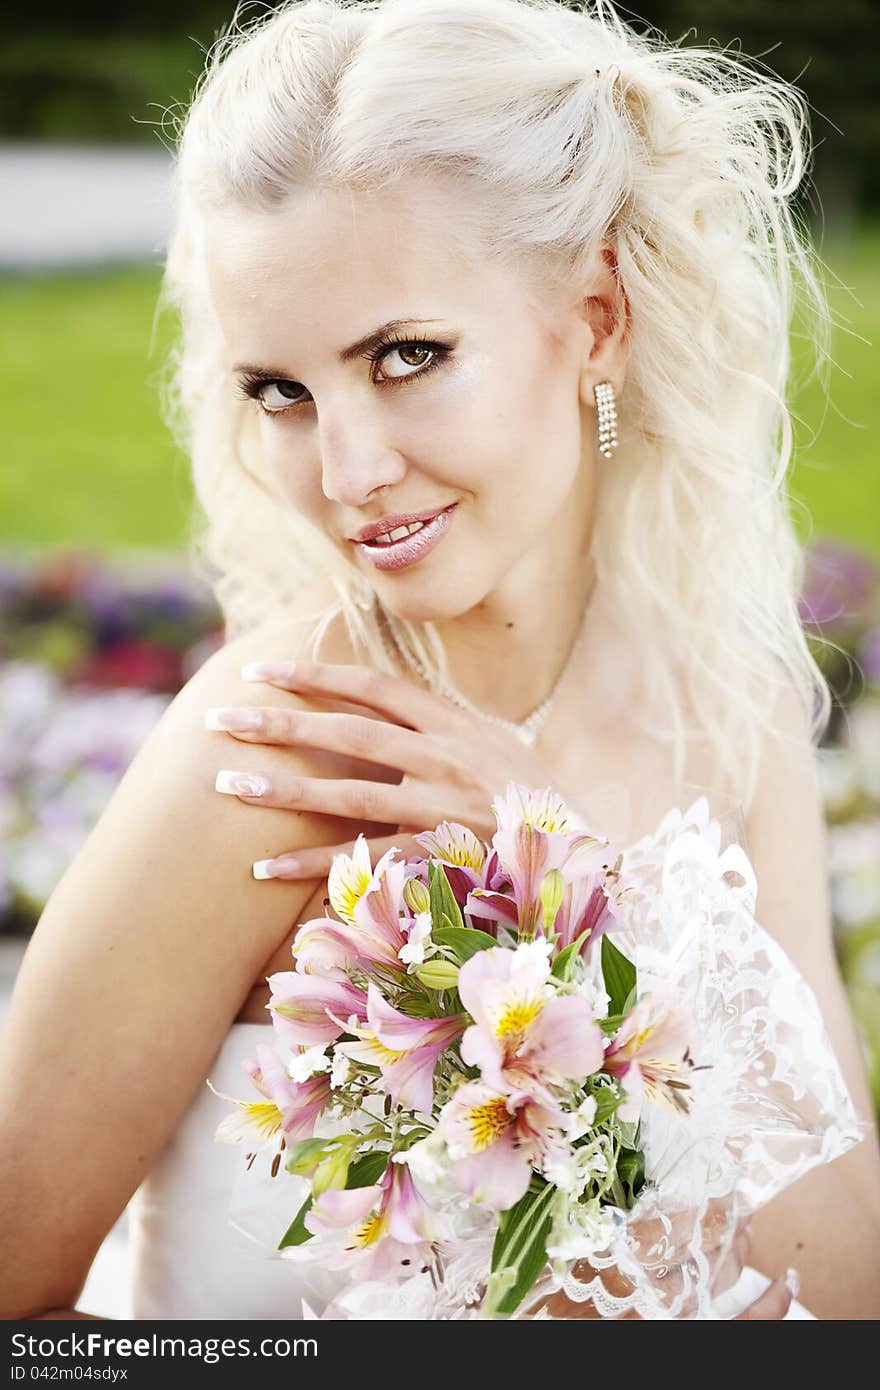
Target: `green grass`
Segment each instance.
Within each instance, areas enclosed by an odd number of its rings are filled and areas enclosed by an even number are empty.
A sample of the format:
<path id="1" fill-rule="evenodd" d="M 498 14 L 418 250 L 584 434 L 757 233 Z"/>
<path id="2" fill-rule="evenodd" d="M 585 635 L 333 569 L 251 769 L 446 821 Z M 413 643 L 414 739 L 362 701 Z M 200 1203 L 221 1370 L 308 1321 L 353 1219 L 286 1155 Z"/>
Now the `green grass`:
<path id="1" fill-rule="evenodd" d="M 153 322 L 159 282 L 157 269 L 128 269 L 5 280 L 0 288 L 0 417 L 3 421 L 5 466 L 0 472 L 0 542 L 19 541 L 40 547 L 68 543 L 103 550 L 132 547 L 177 547 L 184 542 L 191 496 L 187 461 L 175 447 L 160 417 L 159 381 L 172 327 L 169 315 L 160 316 L 153 341 Z"/>
<path id="2" fill-rule="evenodd" d="M 180 547 L 186 534 L 191 497 L 187 462 L 174 447 L 160 418 L 158 382 L 173 325 L 164 315 L 151 344 L 159 275 L 155 268 L 127 269 L 0 281 L 0 409 L 5 464 L 0 473 L 0 543 L 19 541 L 38 548 L 73 543 L 104 551 L 134 547 Z M 880 228 L 862 228 L 845 253 L 825 253 L 830 267 L 861 303 L 841 289 L 832 290 L 832 309 L 849 331 L 835 330 L 829 403 L 815 382 L 796 399 L 796 463 L 791 488 L 799 533 L 830 534 L 880 554 L 880 404 L 871 345 L 880 330 Z"/>

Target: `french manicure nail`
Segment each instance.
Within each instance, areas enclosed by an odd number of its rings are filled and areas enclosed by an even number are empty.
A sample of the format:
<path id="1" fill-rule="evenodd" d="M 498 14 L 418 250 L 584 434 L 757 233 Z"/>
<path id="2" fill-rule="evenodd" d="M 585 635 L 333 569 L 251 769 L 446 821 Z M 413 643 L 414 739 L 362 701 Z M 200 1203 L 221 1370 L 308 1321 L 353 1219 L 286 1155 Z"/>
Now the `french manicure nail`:
<path id="1" fill-rule="evenodd" d="M 251 662 L 245 664 L 241 669 L 241 678 L 246 681 L 266 681 L 291 679 L 295 673 L 295 662 Z"/>
<path id="2" fill-rule="evenodd" d="M 800 1282 L 798 1272 L 794 1267 L 787 1269 L 784 1281 L 793 1299 L 797 1299 L 800 1291 Z"/>
<path id="3" fill-rule="evenodd" d="M 205 727 L 210 730 L 227 731 L 241 731 L 256 730 L 262 727 L 263 717 L 259 710 L 246 708 L 213 707 L 206 710 L 204 717 Z"/>
<path id="4" fill-rule="evenodd" d="M 294 857 L 286 855 L 254 862 L 252 867 L 253 877 L 257 879 L 268 879 L 282 877 L 287 873 L 294 873 L 300 868 L 300 861 Z"/>
<path id="5" fill-rule="evenodd" d="M 218 771 L 215 783 L 216 791 L 227 794 L 260 797 L 270 790 L 268 779 L 258 774 L 247 774 L 229 769 Z"/>

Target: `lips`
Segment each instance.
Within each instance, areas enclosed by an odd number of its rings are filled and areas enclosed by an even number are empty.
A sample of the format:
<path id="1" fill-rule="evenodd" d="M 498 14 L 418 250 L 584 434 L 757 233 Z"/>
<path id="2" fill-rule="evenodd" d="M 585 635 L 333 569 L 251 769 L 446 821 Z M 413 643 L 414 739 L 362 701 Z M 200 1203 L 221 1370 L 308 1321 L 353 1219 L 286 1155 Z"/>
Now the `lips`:
<path id="1" fill-rule="evenodd" d="M 385 571 L 397 570 L 411 566 L 428 554 L 440 541 L 452 523 L 457 504 L 453 504 L 437 513 L 426 513 L 428 518 L 418 531 L 391 542 L 355 542 L 360 554 L 365 557 L 374 568 Z"/>
<path id="2" fill-rule="evenodd" d="M 368 525 L 363 528 L 351 539 L 357 543 L 366 543 L 374 539 L 378 536 L 384 535 L 401 527 L 420 522 L 427 523 L 449 507 L 438 508 L 386 517 L 379 521 Z"/>

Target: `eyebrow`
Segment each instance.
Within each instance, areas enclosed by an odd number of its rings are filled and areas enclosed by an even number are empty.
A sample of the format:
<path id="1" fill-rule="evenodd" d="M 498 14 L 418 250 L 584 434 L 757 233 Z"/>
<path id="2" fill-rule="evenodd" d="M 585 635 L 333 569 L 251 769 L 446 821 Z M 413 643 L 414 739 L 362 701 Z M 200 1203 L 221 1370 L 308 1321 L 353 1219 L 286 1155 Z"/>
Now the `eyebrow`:
<path id="1" fill-rule="evenodd" d="M 436 321 L 411 318 L 402 318 L 389 321 L 368 333 L 354 343 L 339 352 L 339 360 L 343 363 L 347 363 L 359 356 L 364 355 L 382 343 L 390 332 L 413 325 L 423 325 Z M 233 372 L 263 380 L 294 380 L 284 368 L 260 366 L 244 363 L 236 363 L 233 368 Z"/>

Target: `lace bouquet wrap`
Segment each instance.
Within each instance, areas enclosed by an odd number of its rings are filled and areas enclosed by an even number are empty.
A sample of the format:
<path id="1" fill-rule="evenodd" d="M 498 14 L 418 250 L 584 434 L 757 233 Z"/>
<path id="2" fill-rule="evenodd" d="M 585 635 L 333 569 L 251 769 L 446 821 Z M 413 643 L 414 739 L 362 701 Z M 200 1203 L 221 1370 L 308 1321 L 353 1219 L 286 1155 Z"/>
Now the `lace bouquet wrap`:
<path id="1" fill-rule="evenodd" d="M 311 1300 L 306 1317 L 395 1318 L 559 1317 L 560 1294 L 599 1317 L 719 1318 L 712 1280 L 740 1222 L 812 1168 L 842 1155 L 862 1134 L 812 991 L 755 917 L 758 884 L 743 847 L 725 846 L 705 799 L 667 814 L 655 833 L 622 850 L 590 834 L 551 790 L 531 791 L 512 782 L 492 806 L 499 826 L 489 846 L 453 822 L 416 837 L 427 857 L 402 860 L 393 849 L 372 869 L 362 836 L 352 857 L 337 856 L 328 886 L 334 914 L 302 925 L 293 948 L 296 969 L 269 978 L 275 1045 L 244 1064 L 262 1099 L 236 1103 L 216 1137 L 272 1154 L 263 1187 L 290 1184 L 292 1222 L 274 1234 L 280 1256 L 294 1260 Z"/>

